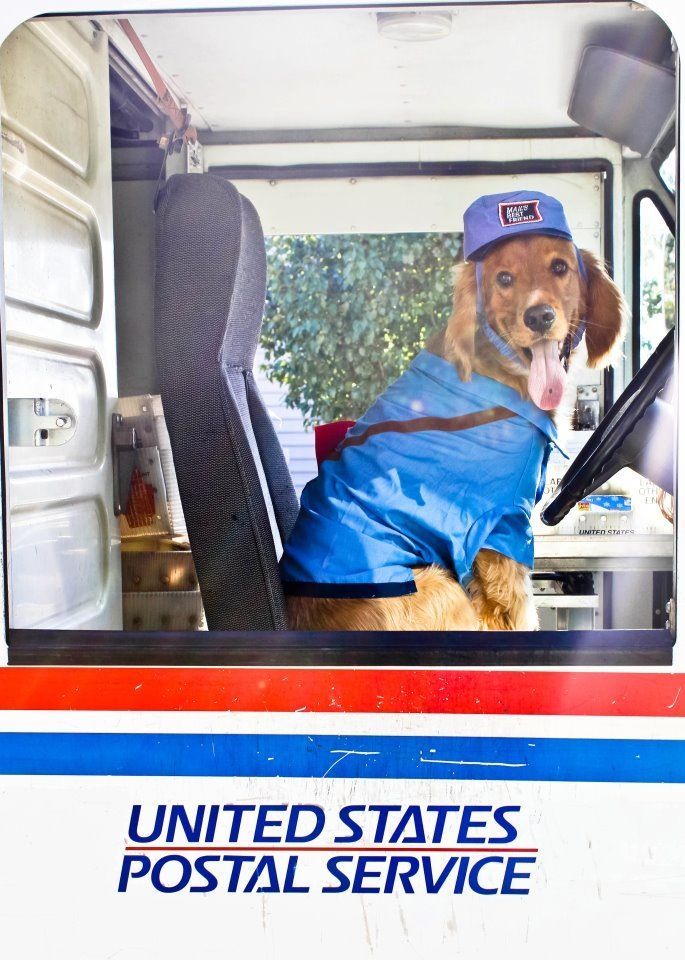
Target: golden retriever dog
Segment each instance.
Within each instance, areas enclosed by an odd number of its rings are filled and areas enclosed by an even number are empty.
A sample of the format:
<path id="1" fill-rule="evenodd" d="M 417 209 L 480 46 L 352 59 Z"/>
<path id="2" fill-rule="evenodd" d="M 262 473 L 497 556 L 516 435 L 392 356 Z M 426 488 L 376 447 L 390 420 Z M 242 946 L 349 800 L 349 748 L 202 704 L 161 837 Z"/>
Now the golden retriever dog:
<path id="1" fill-rule="evenodd" d="M 457 269 L 453 308 L 447 327 L 428 345 L 431 363 L 447 362 L 465 385 L 473 380 L 502 386 L 513 403 L 514 395 L 538 417 L 551 419 L 562 402 L 569 356 L 578 345 L 579 334 L 584 330 L 588 366 L 595 368 L 605 366 L 624 331 L 625 301 L 598 258 L 586 250 L 578 251 L 571 239 L 523 230 L 492 245 L 478 262 L 464 262 Z M 298 568 L 287 548 L 282 570 L 292 630 L 533 630 L 538 626 L 529 573 L 532 565 L 532 535 L 530 531 L 530 562 L 524 563 L 493 548 L 492 533 L 476 553 L 467 578 L 459 578 L 450 565 L 434 562 L 416 565 L 407 575 L 413 577 L 412 592 L 397 594 L 345 595 L 345 589 L 315 596 L 291 580 L 307 580 L 307 573 L 291 573 Z M 501 463 L 509 456 L 508 438 L 514 429 L 513 412 L 498 406 L 485 411 L 484 418 L 501 419 L 487 427 L 502 441 Z M 346 440 L 341 447 L 355 442 L 360 451 L 373 433 L 376 441 L 393 437 L 393 442 L 406 442 L 408 429 L 393 421 L 364 432 L 358 440 Z M 484 427 L 460 417 L 459 437 L 473 440 Z M 299 550 L 315 549 L 318 533 L 308 529 L 304 518 Z M 336 548 L 337 534 L 333 526 L 327 534 L 332 559 L 350 541 L 343 541 Z M 425 436 L 440 440 L 448 428 L 432 419 Z M 402 457 L 392 461 L 395 485 L 403 490 Z M 358 527 L 360 539 L 367 537 L 366 527 Z M 455 505 L 445 513 L 447 527 Z M 416 397 L 416 410 L 420 412 L 422 397 Z M 436 458 L 444 457 L 436 445 Z M 405 532 L 411 540 L 413 527 Z M 328 578 L 324 569 L 318 579 Z"/>

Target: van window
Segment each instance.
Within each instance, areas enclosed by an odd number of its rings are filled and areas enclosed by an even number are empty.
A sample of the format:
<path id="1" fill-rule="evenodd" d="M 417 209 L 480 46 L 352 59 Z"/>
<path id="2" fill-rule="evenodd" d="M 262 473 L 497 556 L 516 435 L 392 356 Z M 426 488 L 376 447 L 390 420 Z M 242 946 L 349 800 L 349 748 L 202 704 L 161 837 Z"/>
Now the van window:
<path id="1" fill-rule="evenodd" d="M 262 339 L 265 348 L 268 376 L 287 387 L 287 405 L 302 410 L 306 427 L 317 422 L 359 417 L 392 380 L 399 376 L 428 338 L 446 323 L 451 308 L 454 263 L 461 248 L 461 234 L 404 234 L 278 236 L 267 239 L 268 274 L 267 301 Z"/>
<path id="2" fill-rule="evenodd" d="M 644 196 L 638 200 L 638 220 L 636 262 L 638 271 L 637 286 L 639 297 L 639 310 L 636 314 L 637 351 L 634 360 L 634 373 L 642 366 L 666 334 L 675 325 L 675 237 L 651 196 Z"/>

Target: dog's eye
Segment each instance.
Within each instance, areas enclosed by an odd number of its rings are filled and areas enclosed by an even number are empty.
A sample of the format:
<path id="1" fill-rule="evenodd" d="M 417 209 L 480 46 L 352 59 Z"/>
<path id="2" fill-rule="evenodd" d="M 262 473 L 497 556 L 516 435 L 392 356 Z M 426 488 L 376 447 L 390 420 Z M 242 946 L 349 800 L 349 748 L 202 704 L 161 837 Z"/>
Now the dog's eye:
<path id="1" fill-rule="evenodd" d="M 568 269 L 567 263 L 562 259 L 554 259 L 551 264 L 551 270 L 554 274 L 558 275 L 562 275 L 566 273 Z"/>
<path id="2" fill-rule="evenodd" d="M 514 278 L 508 271 L 502 271 L 497 274 L 496 279 L 499 285 L 503 287 L 510 287 L 513 283 Z"/>

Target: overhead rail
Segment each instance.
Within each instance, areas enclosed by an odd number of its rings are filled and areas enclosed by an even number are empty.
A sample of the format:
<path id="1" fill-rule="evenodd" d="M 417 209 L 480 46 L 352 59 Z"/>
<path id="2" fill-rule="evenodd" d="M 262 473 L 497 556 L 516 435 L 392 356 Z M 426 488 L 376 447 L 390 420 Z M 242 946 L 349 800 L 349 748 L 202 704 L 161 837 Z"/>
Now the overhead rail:
<path id="1" fill-rule="evenodd" d="M 155 65 L 138 35 L 129 20 L 120 18 L 117 22 L 133 46 L 149 75 L 160 102 L 160 106 L 173 125 L 173 133 L 168 143 L 160 143 L 160 146 L 167 148 L 168 152 L 175 152 L 181 148 L 185 142 L 197 142 L 197 132 L 195 127 L 190 124 L 190 117 L 186 109 L 179 106 Z"/>

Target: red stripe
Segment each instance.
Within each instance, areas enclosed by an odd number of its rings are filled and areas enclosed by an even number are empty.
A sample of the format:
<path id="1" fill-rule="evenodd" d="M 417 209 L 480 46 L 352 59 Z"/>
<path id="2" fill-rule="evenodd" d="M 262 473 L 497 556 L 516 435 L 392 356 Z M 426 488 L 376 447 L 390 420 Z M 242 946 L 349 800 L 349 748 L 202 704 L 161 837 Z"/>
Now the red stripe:
<path id="1" fill-rule="evenodd" d="M 685 716 L 685 674 L 540 672 L 406 669 L 210 668 L 12 667 L 0 669 L 0 710 L 179 711 L 264 711 L 336 713 L 412 713 L 625 716 Z"/>
<path id="2" fill-rule="evenodd" d="M 351 853 L 386 852 L 395 854 L 416 853 L 443 853 L 447 854 L 462 853 L 538 853 L 540 848 L 498 847 L 482 846 L 468 847 L 414 846 L 395 845 L 391 846 L 318 846 L 303 845 L 261 846 L 257 845 L 247 846 L 215 846 L 211 845 L 163 846 L 138 845 L 140 846 L 125 846 L 125 852 L 139 851 L 164 852 L 186 852 L 190 851 L 201 852 L 211 851 L 215 852 L 284 853 L 302 852 Z"/>

